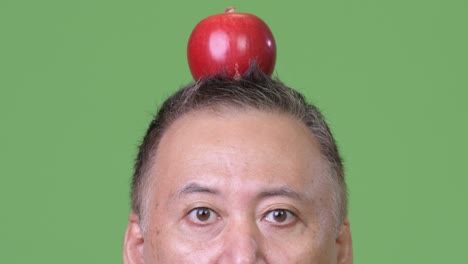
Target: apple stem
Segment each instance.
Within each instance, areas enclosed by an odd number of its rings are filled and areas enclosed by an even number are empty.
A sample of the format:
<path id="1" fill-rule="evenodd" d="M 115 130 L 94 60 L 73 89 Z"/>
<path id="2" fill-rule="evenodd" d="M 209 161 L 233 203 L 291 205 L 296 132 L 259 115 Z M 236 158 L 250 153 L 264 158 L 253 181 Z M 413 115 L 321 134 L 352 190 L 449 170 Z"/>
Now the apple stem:
<path id="1" fill-rule="evenodd" d="M 231 6 L 224 9 L 226 10 L 223 12 L 227 13 L 231 13 L 235 12 L 235 6 Z"/>

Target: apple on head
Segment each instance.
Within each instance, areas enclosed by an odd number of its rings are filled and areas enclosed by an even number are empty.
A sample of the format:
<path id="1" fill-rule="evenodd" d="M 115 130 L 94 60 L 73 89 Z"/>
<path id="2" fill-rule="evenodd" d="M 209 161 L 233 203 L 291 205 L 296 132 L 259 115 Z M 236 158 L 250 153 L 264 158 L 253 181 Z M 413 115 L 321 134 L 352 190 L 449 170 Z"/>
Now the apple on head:
<path id="1" fill-rule="evenodd" d="M 268 75 L 271 75 L 274 69 L 276 58 L 276 45 L 272 34 L 266 23 L 256 16 L 252 14 L 235 12 L 234 8 L 227 8 L 224 13 L 207 17 L 198 23 L 193 30 L 188 41 L 187 52 L 188 62 L 191 73 L 195 80 L 220 73 L 224 72 L 229 76 L 234 77 L 239 76 L 247 71 L 251 63 L 256 62 L 262 71 Z"/>

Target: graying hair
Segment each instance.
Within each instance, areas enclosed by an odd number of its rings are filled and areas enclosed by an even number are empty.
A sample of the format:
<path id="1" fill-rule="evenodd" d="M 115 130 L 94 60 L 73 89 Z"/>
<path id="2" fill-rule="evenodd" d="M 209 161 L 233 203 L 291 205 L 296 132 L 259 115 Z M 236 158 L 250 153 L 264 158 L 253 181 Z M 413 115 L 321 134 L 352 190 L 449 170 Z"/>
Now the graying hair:
<path id="1" fill-rule="evenodd" d="M 284 85 L 281 81 L 271 78 L 263 73 L 256 64 L 252 65 L 247 73 L 237 78 L 232 78 L 222 74 L 205 78 L 195 83 L 191 83 L 179 90 L 165 101 L 150 124 L 139 150 L 135 165 L 131 191 L 131 205 L 133 212 L 139 216 L 141 223 L 145 222 L 145 215 L 148 199 L 145 187 L 149 183 L 150 173 L 160 140 L 165 132 L 175 120 L 190 112 L 209 109 L 214 110 L 226 107 L 233 107 L 237 109 L 255 109 L 268 112 L 275 112 L 288 114 L 304 123 L 309 129 L 320 145 L 320 150 L 324 159 L 329 165 L 329 174 L 332 180 L 333 202 L 334 206 L 333 211 L 337 229 L 347 215 L 347 189 L 345 181 L 342 160 L 331 132 L 324 118 L 317 107 L 307 102 L 302 94 Z"/>

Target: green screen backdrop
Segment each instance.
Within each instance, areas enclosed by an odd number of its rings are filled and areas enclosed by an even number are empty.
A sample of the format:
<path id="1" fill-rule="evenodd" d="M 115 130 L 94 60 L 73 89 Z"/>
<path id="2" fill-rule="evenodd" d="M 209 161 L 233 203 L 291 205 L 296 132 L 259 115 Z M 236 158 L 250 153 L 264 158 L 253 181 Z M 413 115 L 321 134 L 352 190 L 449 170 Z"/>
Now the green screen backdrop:
<path id="1" fill-rule="evenodd" d="M 0 263 L 121 263 L 121 248 L 129 210 L 129 185 L 136 149 L 156 108 L 164 98 L 191 80 L 186 60 L 186 45 L 190 32 L 197 22 L 206 16 L 222 12 L 228 5 L 235 5 L 238 11 L 254 13 L 265 20 L 274 33 L 278 48 L 276 75 L 289 85 L 302 92 L 322 109 L 332 128 L 344 157 L 350 193 L 350 216 L 354 242 L 355 264 L 468 263 L 466 255 L 468 183 L 466 166 L 468 143 L 467 105 L 468 71 L 468 5 L 466 0 L 424 0 L 230 1 L 67 0 L 0 0 Z"/>

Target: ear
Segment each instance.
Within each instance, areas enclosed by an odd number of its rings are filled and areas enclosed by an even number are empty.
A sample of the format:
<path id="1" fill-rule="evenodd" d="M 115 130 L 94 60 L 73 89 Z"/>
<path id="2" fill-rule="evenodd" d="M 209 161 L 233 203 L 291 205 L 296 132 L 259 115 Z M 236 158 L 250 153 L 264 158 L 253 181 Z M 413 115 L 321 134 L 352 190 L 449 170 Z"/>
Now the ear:
<path id="1" fill-rule="evenodd" d="M 350 224 L 348 219 L 345 219 L 342 224 L 337 239 L 336 237 L 337 255 L 337 263 L 340 264 L 351 264 L 353 263 L 352 240 L 351 235 Z"/>
<path id="2" fill-rule="evenodd" d="M 142 232 L 139 221 L 139 217 L 134 213 L 130 213 L 129 220 L 125 235 L 124 241 L 123 256 L 123 264 L 144 264 L 143 250 L 144 242 L 144 238 Z"/>

